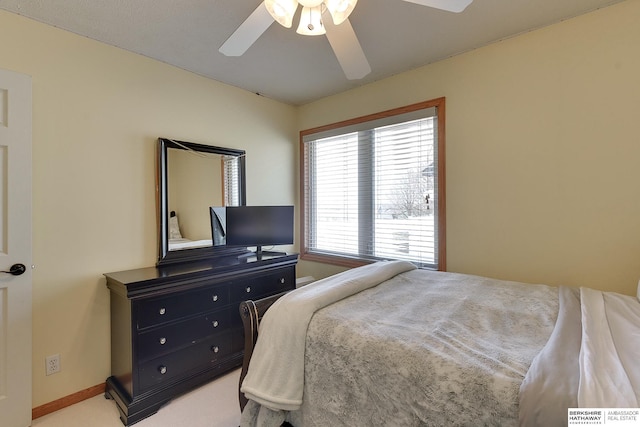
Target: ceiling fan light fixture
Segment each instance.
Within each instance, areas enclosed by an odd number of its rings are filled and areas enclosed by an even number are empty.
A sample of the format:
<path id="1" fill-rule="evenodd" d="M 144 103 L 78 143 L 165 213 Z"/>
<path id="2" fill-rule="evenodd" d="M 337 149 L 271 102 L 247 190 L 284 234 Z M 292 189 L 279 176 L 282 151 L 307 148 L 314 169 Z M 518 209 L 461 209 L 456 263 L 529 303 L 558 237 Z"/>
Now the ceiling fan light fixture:
<path id="1" fill-rule="evenodd" d="M 355 7 L 358 0 L 324 0 L 325 4 L 327 8 L 331 14 L 334 24 L 338 25 L 345 21 L 349 16 Z"/>
<path id="2" fill-rule="evenodd" d="M 267 10 L 276 21 L 284 27 L 289 28 L 292 26 L 293 18 L 298 6 L 298 0 L 265 0 L 264 2 Z"/>
<path id="3" fill-rule="evenodd" d="M 326 34 L 326 31 L 322 21 L 322 5 L 314 7 L 303 7 L 300 17 L 300 20 L 298 28 L 296 32 L 299 34 L 313 36 Z"/>

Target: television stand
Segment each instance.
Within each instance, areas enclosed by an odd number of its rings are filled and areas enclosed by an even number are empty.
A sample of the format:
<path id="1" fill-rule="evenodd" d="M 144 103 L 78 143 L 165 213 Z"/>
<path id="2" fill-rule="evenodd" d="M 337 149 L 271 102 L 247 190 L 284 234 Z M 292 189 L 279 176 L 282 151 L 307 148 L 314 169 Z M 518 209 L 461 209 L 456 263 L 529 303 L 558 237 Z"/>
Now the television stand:
<path id="1" fill-rule="evenodd" d="M 264 256 L 284 256 L 288 254 L 286 252 L 278 251 L 272 251 L 262 250 L 262 246 L 258 245 L 255 251 L 249 251 L 238 256 L 238 258 L 252 257 L 255 256 L 259 261 Z"/>

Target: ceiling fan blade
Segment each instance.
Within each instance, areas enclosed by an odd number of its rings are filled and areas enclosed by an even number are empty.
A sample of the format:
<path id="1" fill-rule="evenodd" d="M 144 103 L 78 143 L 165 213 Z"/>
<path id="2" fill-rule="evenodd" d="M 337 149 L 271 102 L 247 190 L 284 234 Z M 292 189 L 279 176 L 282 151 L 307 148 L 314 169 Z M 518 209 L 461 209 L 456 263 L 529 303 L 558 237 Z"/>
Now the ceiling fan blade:
<path id="1" fill-rule="evenodd" d="M 245 53 L 252 44 L 270 27 L 274 20 L 265 6 L 263 1 L 252 13 L 235 31 L 223 44 L 218 50 L 226 56 L 240 56 Z"/>
<path id="2" fill-rule="evenodd" d="M 474 0 L 403 0 L 405 1 L 421 5 L 443 10 L 451 12 L 459 13 L 463 11 Z"/>
<path id="3" fill-rule="evenodd" d="M 323 21 L 326 31 L 326 35 L 331 46 L 347 78 L 351 80 L 356 80 L 362 78 L 371 72 L 371 68 L 354 31 L 348 19 L 336 26 L 328 15 Z"/>

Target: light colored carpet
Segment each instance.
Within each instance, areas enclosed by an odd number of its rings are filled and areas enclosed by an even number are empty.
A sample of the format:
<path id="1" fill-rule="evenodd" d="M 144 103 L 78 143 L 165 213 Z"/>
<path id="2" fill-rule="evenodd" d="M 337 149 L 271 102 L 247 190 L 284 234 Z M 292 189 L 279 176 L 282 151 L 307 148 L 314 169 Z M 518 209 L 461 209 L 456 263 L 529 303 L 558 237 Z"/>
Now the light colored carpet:
<path id="1" fill-rule="evenodd" d="M 238 427 L 240 422 L 240 413 L 237 388 L 240 373 L 238 369 L 195 390 L 172 400 L 155 414 L 135 424 L 136 427 Z M 114 401 L 105 399 L 103 395 L 99 395 L 32 421 L 32 427 L 123 427 Z"/>

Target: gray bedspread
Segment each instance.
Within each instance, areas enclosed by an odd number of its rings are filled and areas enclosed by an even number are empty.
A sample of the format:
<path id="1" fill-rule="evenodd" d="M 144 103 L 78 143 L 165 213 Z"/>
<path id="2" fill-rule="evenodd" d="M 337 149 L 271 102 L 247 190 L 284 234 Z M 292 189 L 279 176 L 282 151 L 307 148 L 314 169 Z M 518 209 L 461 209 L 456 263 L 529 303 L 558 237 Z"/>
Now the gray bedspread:
<path id="1" fill-rule="evenodd" d="M 286 417 L 295 427 L 326 426 L 441 426 L 518 425 L 518 390 L 532 361 L 550 337 L 558 312 L 558 288 L 494 280 L 475 276 L 419 270 L 413 270 L 401 274 L 383 283 L 317 311 L 308 327 L 305 351 L 303 402 L 299 410 L 290 412 L 272 411 L 250 401 L 242 415 L 242 426 L 277 427 Z"/>

